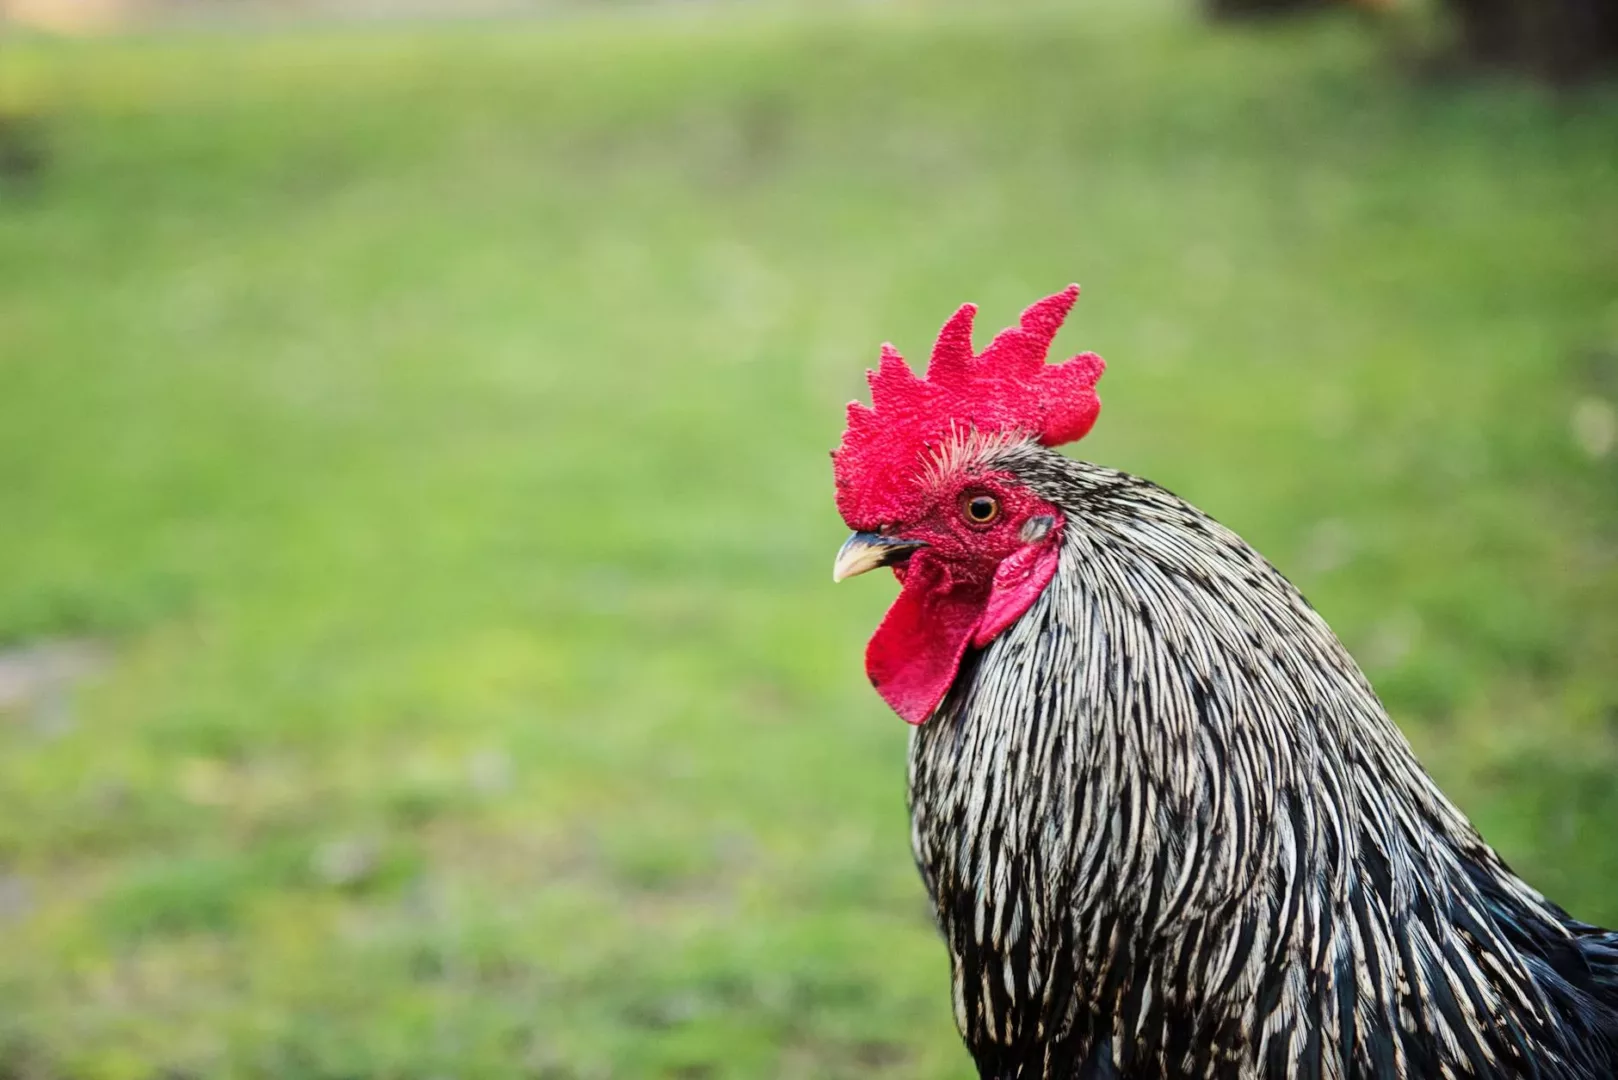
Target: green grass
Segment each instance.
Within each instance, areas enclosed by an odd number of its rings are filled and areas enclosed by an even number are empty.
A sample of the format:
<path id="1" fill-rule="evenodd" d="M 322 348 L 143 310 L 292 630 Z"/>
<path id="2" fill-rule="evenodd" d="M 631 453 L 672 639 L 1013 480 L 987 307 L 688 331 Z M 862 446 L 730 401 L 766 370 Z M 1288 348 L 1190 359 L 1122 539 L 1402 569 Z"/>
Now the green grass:
<path id="1" fill-rule="evenodd" d="M 1582 917 L 1618 924 L 1618 454 L 1591 457 L 1569 433 L 1574 410 L 1618 401 L 1618 98 L 1549 99 L 1519 86 L 1412 86 L 1352 20 L 1216 35 L 1160 6 L 986 18 L 898 9 L 806 17 L 660 18 L 88 43 L 6 42 L 0 101 L 38 116 L 46 164 L 0 188 L 0 640 L 97 642 L 108 662 L 57 700 L 0 711 L 0 1076 L 15 1078 L 966 1077 L 948 1010 L 946 968 L 909 859 L 902 795 L 905 728 L 865 686 L 860 650 L 893 590 L 875 579 L 832 588 L 827 570 L 840 537 L 826 453 L 884 338 L 918 359 L 954 304 L 979 299 L 986 333 L 1071 279 L 1086 291 L 1058 347 L 1106 355 L 1105 413 L 1084 454 L 1165 482 L 1246 535 L 1303 586 L 1359 656 L 1440 781 L 1523 873 Z"/>

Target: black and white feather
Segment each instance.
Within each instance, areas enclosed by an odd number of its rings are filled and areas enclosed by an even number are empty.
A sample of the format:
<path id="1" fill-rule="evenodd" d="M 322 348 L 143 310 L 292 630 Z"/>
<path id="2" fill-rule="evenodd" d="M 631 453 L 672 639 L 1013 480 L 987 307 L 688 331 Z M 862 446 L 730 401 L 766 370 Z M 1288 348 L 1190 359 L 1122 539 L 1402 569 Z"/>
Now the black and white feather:
<path id="1" fill-rule="evenodd" d="M 912 737 L 909 782 L 914 851 L 951 954 L 956 1021 L 983 1075 L 1001 1080 L 1273 1080 L 1612 1079 L 1618 1075 L 1618 935 L 1577 922 L 1514 875 L 1424 771 L 1355 663 L 1299 591 L 1239 537 L 1158 486 L 1026 443 L 988 442 L 950 460 L 951 469 L 1007 471 L 1066 514 L 1058 574 L 1025 616 L 983 651 L 969 657 L 944 704 Z"/>

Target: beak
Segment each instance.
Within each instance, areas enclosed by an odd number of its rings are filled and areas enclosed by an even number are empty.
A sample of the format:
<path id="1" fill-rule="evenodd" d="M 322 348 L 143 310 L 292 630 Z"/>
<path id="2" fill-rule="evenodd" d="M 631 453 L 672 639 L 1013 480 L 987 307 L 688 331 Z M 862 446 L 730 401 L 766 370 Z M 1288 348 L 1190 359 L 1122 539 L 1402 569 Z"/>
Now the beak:
<path id="1" fill-rule="evenodd" d="M 885 536 L 872 532 L 856 532 L 845 541 L 834 560 L 833 581 L 837 582 L 895 562 L 912 552 L 927 545 L 922 541 Z"/>

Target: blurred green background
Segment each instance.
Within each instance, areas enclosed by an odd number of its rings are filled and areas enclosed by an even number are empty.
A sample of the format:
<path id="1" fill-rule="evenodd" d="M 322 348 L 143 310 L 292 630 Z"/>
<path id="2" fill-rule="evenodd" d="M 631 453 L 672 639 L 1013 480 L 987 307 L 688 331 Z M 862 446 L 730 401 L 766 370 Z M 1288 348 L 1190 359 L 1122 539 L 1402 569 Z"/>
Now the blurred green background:
<path id="1" fill-rule="evenodd" d="M 948 1009 L 947 967 L 911 863 L 903 798 L 905 728 L 865 685 L 861 649 L 894 590 L 874 577 L 833 589 L 828 566 L 841 537 L 826 456 L 884 338 L 918 361 L 955 304 L 979 300 L 983 336 L 1072 279 L 1086 290 L 1057 348 L 1107 356 L 1102 422 L 1076 453 L 1156 479 L 1240 531 L 1304 588 L 1365 666 L 1430 768 L 1515 867 L 1581 918 L 1618 923 L 1618 91 L 1558 95 L 1521 82 L 1420 79 L 1391 59 L 1388 39 L 1352 11 L 1258 27 L 1212 28 L 1179 3 L 613 10 L 555 19 L 0 40 L 0 806 L 0 1077 L 10 1080 L 189 1078 L 967 1077 Z"/>

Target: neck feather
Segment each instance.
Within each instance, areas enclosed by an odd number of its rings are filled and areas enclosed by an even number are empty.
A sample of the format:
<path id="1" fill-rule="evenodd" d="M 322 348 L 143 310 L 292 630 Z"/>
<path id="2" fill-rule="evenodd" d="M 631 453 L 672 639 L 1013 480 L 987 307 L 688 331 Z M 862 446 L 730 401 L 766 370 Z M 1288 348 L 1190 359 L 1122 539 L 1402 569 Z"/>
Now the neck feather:
<path id="1" fill-rule="evenodd" d="M 1481 1076 L 1510 1075 L 1531 1051 L 1541 1075 L 1577 1077 L 1589 1052 L 1571 1042 L 1564 1016 L 1590 1004 L 1543 956 L 1573 950 L 1576 924 L 1512 874 L 1423 770 L 1350 655 L 1295 588 L 1247 544 L 1195 508 L 1148 482 L 1023 445 L 996 460 L 1069 516 L 1058 573 L 1023 619 L 967 663 L 939 713 L 913 736 L 910 785 L 916 853 L 955 960 L 957 1021 L 974 1046 L 1013 1048 L 1064 1016 L 1110 1017 L 1089 1035 L 1187 1060 L 1225 1052 L 1296 1061 L 1300 1054 L 1392 1055 L 1414 1076 L 1447 1062 Z M 1263 1032 L 1262 1045 L 1236 1046 L 1236 1032 Z"/>

